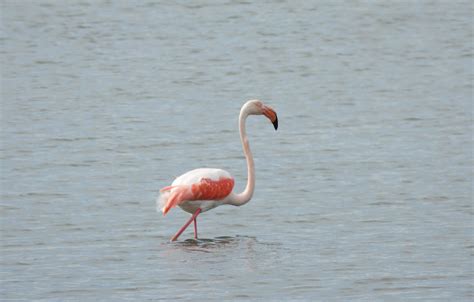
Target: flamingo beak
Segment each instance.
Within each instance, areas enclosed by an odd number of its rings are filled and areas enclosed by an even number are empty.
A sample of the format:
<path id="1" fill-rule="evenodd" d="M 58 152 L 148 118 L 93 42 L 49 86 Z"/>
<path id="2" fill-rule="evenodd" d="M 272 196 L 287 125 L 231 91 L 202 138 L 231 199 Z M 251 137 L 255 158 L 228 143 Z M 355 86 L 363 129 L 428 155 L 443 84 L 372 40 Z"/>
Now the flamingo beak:
<path id="1" fill-rule="evenodd" d="M 276 112 L 270 107 L 264 105 L 262 109 L 262 113 L 271 121 L 275 129 L 276 131 L 278 127 L 278 120 Z"/>

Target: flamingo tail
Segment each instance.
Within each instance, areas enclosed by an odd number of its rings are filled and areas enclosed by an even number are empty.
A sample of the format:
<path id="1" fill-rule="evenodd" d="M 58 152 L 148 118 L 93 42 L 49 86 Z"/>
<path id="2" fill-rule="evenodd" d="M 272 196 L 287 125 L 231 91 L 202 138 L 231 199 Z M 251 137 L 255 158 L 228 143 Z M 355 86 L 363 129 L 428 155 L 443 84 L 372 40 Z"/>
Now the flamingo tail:
<path id="1" fill-rule="evenodd" d="M 178 205 L 182 202 L 188 200 L 192 199 L 192 192 L 190 186 L 170 186 L 164 188 L 160 191 L 160 195 L 157 201 L 157 211 L 161 211 L 165 216 L 169 211 L 170 209 Z"/>

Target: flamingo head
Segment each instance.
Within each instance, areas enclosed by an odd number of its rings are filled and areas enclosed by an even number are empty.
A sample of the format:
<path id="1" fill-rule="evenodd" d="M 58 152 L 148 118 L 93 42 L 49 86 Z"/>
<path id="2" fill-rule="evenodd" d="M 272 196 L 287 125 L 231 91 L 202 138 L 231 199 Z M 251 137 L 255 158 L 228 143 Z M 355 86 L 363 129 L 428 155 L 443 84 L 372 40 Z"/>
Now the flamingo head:
<path id="1" fill-rule="evenodd" d="M 262 102 L 259 100 L 249 100 L 244 106 L 248 114 L 253 115 L 263 115 L 268 118 L 273 125 L 275 129 L 276 131 L 278 127 L 278 120 L 276 112 L 271 107 L 266 105 Z"/>

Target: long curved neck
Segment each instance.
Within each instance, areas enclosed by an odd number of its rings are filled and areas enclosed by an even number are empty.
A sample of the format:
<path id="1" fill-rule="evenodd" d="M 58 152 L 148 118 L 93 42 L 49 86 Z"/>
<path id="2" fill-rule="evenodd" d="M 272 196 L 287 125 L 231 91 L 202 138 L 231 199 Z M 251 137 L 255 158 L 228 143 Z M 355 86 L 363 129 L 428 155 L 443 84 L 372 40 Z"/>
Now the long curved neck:
<path id="1" fill-rule="evenodd" d="M 255 184 L 255 173 L 254 162 L 253 158 L 246 133 L 246 129 L 245 125 L 248 114 L 244 107 L 241 111 L 239 117 L 239 125 L 240 137 L 244 153 L 246 158 L 247 164 L 248 177 L 247 182 L 245 189 L 242 193 L 236 194 L 233 197 L 229 202 L 231 204 L 236 206 L 240 206 L 246 204 L 252 197 L 254 192 Z"/>

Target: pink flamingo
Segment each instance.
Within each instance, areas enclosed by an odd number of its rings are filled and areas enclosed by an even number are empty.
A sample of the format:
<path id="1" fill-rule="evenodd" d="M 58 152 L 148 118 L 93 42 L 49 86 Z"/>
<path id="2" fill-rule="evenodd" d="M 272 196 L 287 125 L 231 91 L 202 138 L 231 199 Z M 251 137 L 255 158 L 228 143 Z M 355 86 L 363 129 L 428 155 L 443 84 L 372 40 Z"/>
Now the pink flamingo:
<path id="1" fill-rule="evenodd" d="M 185 223 L 171 239 L 171 241 L 176 241 L 183 231 L 188 227 L 191 222 L 194 222 L 194 238 L 197 238 L 197 224 L 196 219 L 199 214 L 224 204 L 239 206 L 246 204 L 251 198 L 254 192 L 255 184 L 255 171 L 253 158 L 246 133 L 245 122 L 249 115 L 264 115 L 272 122 L 275 130 L 278 128 L 278 121 L 276 112 L 270 107 L 257 100 L 250 100 L 242 106 L 239 117 L 239 124 L 240 136 L 247 163 L 248 174 L 248 178 L 245 190 L 239 194 L 232 192 L 234 184 L 234 180 L 230 173 L 221 169 L 204 168 L 192 170 L 176 178 L 170 186 L 165 187 L 160 190 L 160 195 L 157 201 L 158 209 L 162 210 L 164 216 L 173 207 L 178 206 L 185 211 L 192 214 L 191 218 Z"/>

